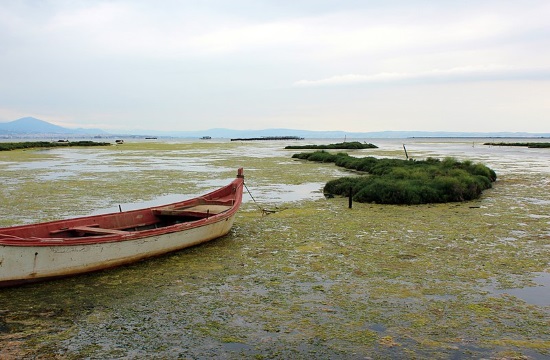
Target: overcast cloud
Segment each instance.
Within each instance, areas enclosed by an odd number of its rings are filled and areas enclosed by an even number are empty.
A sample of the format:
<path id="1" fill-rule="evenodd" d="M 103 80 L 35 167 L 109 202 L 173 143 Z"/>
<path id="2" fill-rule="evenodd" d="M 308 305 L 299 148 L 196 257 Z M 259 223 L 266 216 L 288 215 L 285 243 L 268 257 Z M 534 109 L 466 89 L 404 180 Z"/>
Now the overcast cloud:
<path id="1" fill-rule="evenodd" d="M 369 131 L 396 130 L 549 132 L 550 102 L 550 2 L 543 0 L 507 1 L 350 1 L 249 1 L 245 0 L 223 1 L 60 1 L 2 0 L 0 6 L 0 121 L 9 121 L 28 115 L 65 126 L 107 129 L 202 130 L 219 127 L 239 129 L 289 128 L 318 130 Z"/>

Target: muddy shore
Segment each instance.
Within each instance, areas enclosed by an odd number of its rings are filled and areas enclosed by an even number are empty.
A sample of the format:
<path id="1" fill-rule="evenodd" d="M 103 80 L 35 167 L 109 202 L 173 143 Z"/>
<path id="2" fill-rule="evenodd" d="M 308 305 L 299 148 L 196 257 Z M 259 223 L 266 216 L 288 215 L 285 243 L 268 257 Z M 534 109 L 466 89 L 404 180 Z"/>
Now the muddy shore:
<path id="1" fill-rule="evenodd" d="M 233 178 L 236 167 L 244 166 L 247 185 L 257 202 L 247 198 L 230 234 L 211 243 L 122 268 L 50 282 L 0 290 L 0 358 L 58 359 L 143 358 L 235 358 L 274 359 L 455 358 L 541 359 L 550 357 L 550 308 L 549 297 L 550 213 L 549 174 L 543 164 L 549 159 L 544 154 L 524 170 L 512 150 L 490 156 L 483 147 L 478 159 L 491 161 L 499 177 L 493 188 L 474 202 L 413 206 L 394 206 L 356 203 L 350 210 L 346 198 L 325 199 L 319 191 L 323 183 L 343 173 L 331 164 L 306 163 L 290 159 L 292 151 L 279 150 L 285 146 L 221 142 L 195 143 L 130 143 L 109 149 L 66 149 L 0 154 L 2 226 L 86 214 L 118 205 L 137 206 L 176 195 L 197 194 Z M 382 156 L 399 156 L 399 146 L 395 151 L 388 146 L 354 153 Z M 439 144 L 421 145 L 416 155 L 437 154 Z M 472 153 L 471 144 L 456 143 L 455 147 Z M 262 214 L 261 208 L 272 210 L 269 215 Z"/>

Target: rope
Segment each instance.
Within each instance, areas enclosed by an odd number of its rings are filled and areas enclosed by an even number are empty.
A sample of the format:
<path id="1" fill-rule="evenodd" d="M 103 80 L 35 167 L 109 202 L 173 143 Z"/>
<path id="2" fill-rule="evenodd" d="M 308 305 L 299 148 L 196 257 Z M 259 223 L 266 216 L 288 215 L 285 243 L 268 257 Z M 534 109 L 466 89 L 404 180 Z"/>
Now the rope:
<path id="1" fill-rule="evenodd" d="M 253 196 L 249 189 L 248 188 L 246 184 L 247 183 L 243 183 L 243 184 L 253 201 L 258 207 L 262 212 L 262 214 L 265 214 L 274 213 L 275 211 L 264 209 L 266 208 L 262 208 Z"/>

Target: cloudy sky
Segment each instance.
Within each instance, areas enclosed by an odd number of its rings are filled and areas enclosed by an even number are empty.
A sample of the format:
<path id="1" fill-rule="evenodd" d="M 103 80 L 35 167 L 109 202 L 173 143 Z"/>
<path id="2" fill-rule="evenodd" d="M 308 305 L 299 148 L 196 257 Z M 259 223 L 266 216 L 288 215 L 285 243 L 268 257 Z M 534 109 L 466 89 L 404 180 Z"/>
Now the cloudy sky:
<path id="1" fill-rule="evenodd" d="M 106 129 L 203 130 L 220 127 L 239 129 L 287 128 L 317 130 L 367 131 L 400 130 L 452 131 L 507 131 L 550 132 L 550 1 L 546 0 L 438 0 L 171 0 L 163 1 L 129 0 L 0 0 L 0 123 L 29 115 L 66 127 L 89 127 Z"/>

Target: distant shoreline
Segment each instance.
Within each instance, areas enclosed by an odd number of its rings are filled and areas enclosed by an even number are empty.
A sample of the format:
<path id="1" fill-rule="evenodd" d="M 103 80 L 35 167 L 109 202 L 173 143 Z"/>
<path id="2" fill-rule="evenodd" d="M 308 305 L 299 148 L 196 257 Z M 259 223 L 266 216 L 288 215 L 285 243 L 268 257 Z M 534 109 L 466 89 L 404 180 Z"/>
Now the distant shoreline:
<path id="1" fill-rule="evenodd" d="M 481 132 L 475 131 L 450 131 L 402 130 L 372 131 L 313 130 L 281 128 L 271 128 L 252 130 L 221 128 L 194 130 L 171 130 L 167 131 L 130 129 L 118 130 L 114 133 L 99 129 L 78 129 L 62 127 L 36 118 L 28 117 L 8 122 L 0 122 L 0 139 L 35 138 L 86 138 L 90 137 L 99 138 L 117 138 L 124 137 L 139 138 L 146 137 L 201 138 L 206 134 L 212 138 L 231 139 L 247 139 L 268 140 L 268 138 L 283 138 L 284 141 L 287 136 L 312 139 L 323 138 L 336 139 L 340 138 L 371 139 L 410 138 L 538 138 L 550 138 L 550 132 L 502 131 Z"/>
<path id="2" fill-rule="evenodd" d="M 304 140 L 304 138 L 303 137 L 295 136 L 264 136 L 266 137 L 261 137 L 241 138 L 233 138 L 229 140 L 232 141 L 259 141 L 266 140 L 264 141 L 277 140 Z"/>
<path id="3" fill-rule="evenodd" d="M 531 136 L 533 137 L 527 136 L 413 136 L 406 138 L 415 139 L 435 139 L 433 138 L 442 139 L 550 139 L 550 137 L 542 136 Z"/>

